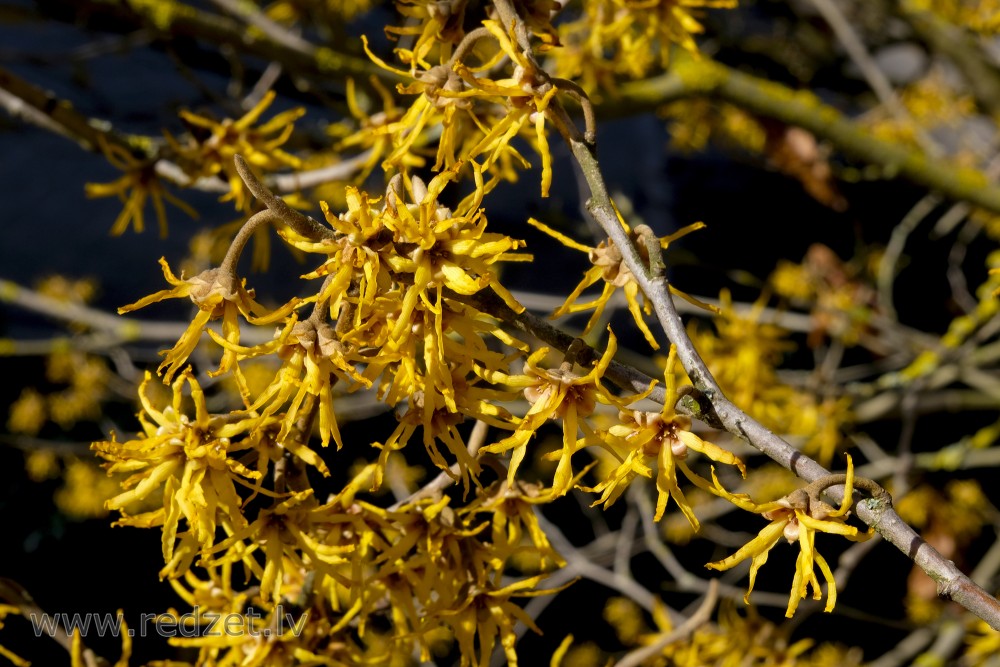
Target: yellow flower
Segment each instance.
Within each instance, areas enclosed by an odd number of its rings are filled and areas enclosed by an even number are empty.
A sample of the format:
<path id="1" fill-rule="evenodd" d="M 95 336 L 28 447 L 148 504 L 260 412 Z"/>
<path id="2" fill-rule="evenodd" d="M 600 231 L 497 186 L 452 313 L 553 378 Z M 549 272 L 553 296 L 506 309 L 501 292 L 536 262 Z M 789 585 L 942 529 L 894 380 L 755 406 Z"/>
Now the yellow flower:
<path id="1" fill-rule="evenodd" d="M 41 482 L 56 477 L 60 474 L 60 465 L 59 458 L 53 449 L 36 449 L 28 452 L 25 459 L 25 467 L 28 477 L 34 482 Z"/>
<path id="2" fill-rule="evenodd" d="M 465 10 L 465 3 L 453 2 L 439 2 L 432 0 L 402 0 L 395 5 L 398 12 L 407 18 L 406 27 L 386 26 L 386 34 L 390 36 L 411 36 L 415 37 L 410 48 L 396 49 L 400 59 L 414 68 L 418 65 L 429 67 L 425 59 L 434 50 L 448 51 L 456 45 L 464 34 L 462 26 Z"/>
<path id="3" fill-rule="evenodd" d="M 1000 653 L 1000 634 L 990 627 L 986 621 L 976 619 L 967 633 L 965 640 L 967 645 L 964 654 L 966 659 L 970 660 L 970 664 L 979 667 L 986 667 L 991 664 Z"/>
<path id="4" fill-rule="evenodd" d="M 525 613 L 522 607 L 512 601 L 512 597 L 533 597 L 555 593 L 561 589 L 536 590 L 535 586 L 548 575 L 541 574 L 500 587 L 490 583 L 468 585 L 458 600 L 442 596 L 441 601 L 428 610 L 428 621 L 447 624 L 453 631 L 463 657 L 462 665 L 487 665 L 499 638 L 509 667 L 518 667 L 518 661 L 515 646 L 517 639 L 514 629 L 518 621 L 535 632 L 542 634 L 533 619 Z"/>
<path id="5" fill-rule="evenodd" d="M 354 80 L 349 78 L 346 83 L 346 102 L 351 115 L 358 121 L 359 128 L 354 132 L 344 123 L 339 123 L 330 127 L 328 131 L 332 134 L 349 133 L 336 146 L 337 152 L 349 148 L 370 151 L 370 156 L 355 178 L 355 182 L 364 182 L 375 166 L 379 164 L 384 156 L 394 150 L 391 133 L 404 116 L 404 110 L 397 106 L 395 97 L 373 76 L 370 82 L 377 93 L 383 110 L 372 113 L 367 112 L 361 105 Z M 404 168 L 423 166 L 425 159 L 415 155 L 407 155 L 400 165 Z M 452 162 L 443 166 L 452 167 Z M 435 166 L 440 169 L 440 164 Z"/>
<path id="6" fill-rule="evenodd" d="M 253 400 L 238 365 L 235 372 L 238 384 L 251 413 L 263 408 L 262 417 L 267 418 L 277 413 L 281 407 L 285 410 L 281 417 L 281 430 L 276 436 L 278 441 L 285 442 L 297 423 L 309 399 L 319 401 L 318 415 L 322 445 L 327 446 L 332 438 L 339 448 L 343 446 L 333 406 L 333 386 L 339 378 L 357 386 L 370 387 L 371 383 L 359 374 L 345 357 L 345 348 L 337 339 L 334 327 L 311 318 L 300 322 L 291 317 L 282 332 L 273 341 L 251 348 L 242 347 L 226 340 L 214 332 L 209 332 L 213 339 L 240 360 L 276 353 L 283 361 L 281 368 L 264 390 Z M 326 468 L 321 459 L 303 449 L 302 458 L 325 473 Z"/>
<path id="7" fill-rule="evenodd" d="M 603 617 L 606 622 L 613 627 L 620 642 L 626 647 L 636 645 L 640 635 L 647 631 L 642 608 L 633 600 L 623 597 L 612 597 L 604 604 Z"/>
<path id="8" fill-rule="evenodd" d="M 64 474 L 64 484 L 55 494 L 54 499 L 57 506 L 65 515 L 75 519 L 83 519 L 103 517 L 107 515 L 106 501 L 120 493 L 119 480 L 110 478 L 99 469 L 95 463 L 74 458 L 67 462 Z"/>
<path id="9" fill-rule="evenodd" d="M 446 60 L 443 52 L 441 64 L 432 66 L 422 58 L 426 53 L 419 44 L 412 51 L 396 50 L 401 58 L 411 64 L 409 72 L 391 66 L 372 53 L 365 40 L 365 51 L 378 66 L 414 82 L 397 88 L 401 94 L 420 94 L 399 122 L 384 124 L 384 131 L 394 138 L 395 149 L 382 164 L 384 168 L 401 168 L 420 159 L 413 152 L 425 134 L 424 129 L 441 125 L 435 169 L 452 168 L 461 162 L 455 155 L 460 152 L 463 160 L 473 160 L 483 156 L 482 169 L 493 172 L 499 162 L 499 170 L 495 175 L 515 180 L 508 163 L 515 161 L 529 165 L 510 143 L 525 130 L 541 158 L 541 194 L 547 198 L 552 179 L 551 158 L 545 126 L 547 108 L 560 88 L 540 66 L 516 44 L 497 21 L 485 20 L 482 25 L 499 47 L 499 51 L 478 67 L 472 69 L 459 61 Z M 512 76 L 492 81 L 485 73 L 503 57 L 508 58 L 513 66 Z"/>
<path id="10" fill-rule="evenodd" d="M 22 390 L 18 399 L 11 404 L 7 425 L 11 432 L 29 435 L 36 435 L 46 423 L 48 416 L 45 397 L 36 390 L 30 387 Z"/>
<path id="11" fill-rule="evenodd" d="M 285 597 L 291 597 L 286 590 L 289 586 L 287 570 L 303 570 L 302 555 L 307 556 L 310 567 L 319 579 L 333 572 L 333 568 L 345 562 L 344 556 L 354 552 L 356 544 L 331 544 L 317 537 L 316 526 L 333 520 L 338 511 L 327 506 L 317 508 L 312 488 L 294 493 L 269 509 L 261 511 L 255 521 L 236 530 L 226 539 L 221 541 L 210 550 L 214 553 L 224 552 L 222 556 L 208 562 L 215 565 L 242 562 L 260 579 L 260 596 L 266 605 L 278 603 Z M 261 569 L 255 554 L 259 551 L 264 555 L 264 565 Z M 339 537 L 335 532 L 329 536 L 335 538 Z"/>
<path id="12" fill-rule="evenodd" d="M 564 495 L 571 489 L 575 479 L 571 464 L 571 457 L 578 450 L 577 441 L 578 429 L 590 430 L 582 420 L 593 413 L 599 398 L 608 403 L 613 403 L 616 399 L 602 386 L 600 381 L 611 362 L 617 349 L 616 337 L 610 331 L 606 350 L 591 370 L 583 375 L 575 374 L 572 361 L 566 361 L 557 369 L 543 369 L 539 365 L 549 352 L 549 348 L 542 348 L 530 355 L 525 362 L 523 375 L 508 375 L 501 372 L 483 372 L 488 381 L 522 389 L 531 407 L 511 436 L 486 447 L 482 451 L 501 453 L 513 450 L 508 471 L 507 483 L 513 487 L 517 471 L 526 454 L 528 442 L 548 419 L 562 419 L 563 443 L 550 492 L 553 497 Z"/>
<path id="13" fill-rule="evenodd" d="M 86 183 L 85 190 L 87 197 L 94 198 L 117 196 L 123 202 L 124 207 L 112 227 L 111 234 L 117 236 L 123 233 L 132 222 L 136 232 L 144 232 L 144 211 L 147 199 L 152 202 L 158 221 L 160 236 L 165 238 L 168 232 L 164 200 L 179 208 L 193 218 L 198 219 L 198 214 L 189 205 L 169 192 L 156 174 L 154 162 L 145 163 L 136 159 L 124 147 L 110 144 L 102 140 L 102 150 L 110 163 L 126 173 L 118 179 L 109 183 Z"/>
<path id="14" fill-rule="evenodd" d="M 604 504 L 606 509 L 617 500 L 635 477 L 640 476 L 649 478 L 653 476 L 649 463 L 655 460 L 657 465 L 656 482 L 658 496 L 654 520 L 660 521 L 669 501 L 672 497 L 694 530 L 699 530 L 699 523 L 677 480 L 678 468 L 693 483 L 700 488 L 712 490 L 710 483 L 691 471 L 684 461 L 690 449 L 699 452 L 714 461 L 736 466 L 745 478 L 746 474 L 744 463 L 733 454 L 691 432 L 691 418 L 676 413 L 675 404 L 678 398 L 675 373 L 676 347 L 671 345 L 665 372 L 666 391 L 662 410 L 658 413 L 641 412 L 624 409 L 619 413 L 620 422 L 600 434 L 607 450 L 621 462 L 599 485 L 584 490 L 603 494 L 593 505 Z M 633 402 L 646 396 L 642 394 L 629 400 Z M 619 453 L 620 449 L 628 452 L 624 457 Z"/>
<path id="15" fill-rule="evenodd" d="M 472 516 L 482 513 L 491 514 L 491 527 L 492 551 L 495 555 L 494 567 L 502 571 L 508 559 L 531 551 L 538 555 L 537 570 L 543 572 L 565 566 L 565 560 L 553 549 L 539 523 L 533 506 L 551 501 L 540 485 L 517 481 L 513 487 L 501 480 L 482 490 L 476 500 L 462 509 L 460 513 Z"/>
<path id="16" fill-rule="evenodd" d="M 186 163 L 193 165 L 194 173 L 187 174 L 193 179 L 219 175 L 228 183 L 230 190 L 221 201 L 233 200 L 238 210 L 248 212 L 251 200 L 248 191 L 234 164 L 234 156 L 239 154 L 255 167 L 272 171 L 284 168 L 302 168 L 301 160 L 279 148 L 289 139 L 294 129 L 294 122 L 306 113 L 302 106 L 282 112 L 259 126 L 254 126 L 276 97 L 276 93 L 270 89 L 254 107 L 237 120 L 225 119 L 221 121 L 182 110 L 179 114 L 184 121 L 198 130 L 198 139 L 192 138 L 184 146 L 168 135 L 168 140 Z"/>
<path id="17" fill-rule="evenodd" d="M 492 124 L 485 119 L 478 119 L 472 111 L 472 103 L 462 95 L 465 87 L 462 79 L 452 67 L 446 64 L 432 66 L 424 62 L 420 71 L 414 65 L 409 72 L 393 67 L 374 54 L 368 47 L 367 37 L 362 36 L 363 44 L 368 57 L 378 66 L 413 82 L 407 85 L 397 85 L 398 93 L 418 96 L 402 116 L 393 120 L 394 113 L 378 115 L 375 128 L 363 127 L 344 142 L 364 144 L 369 141 L 375 149 L 386 147 L 382 142 L 377 142 L 376 138 L 381 135 L 391 138 L 392 152 L 384 159 L 382 166 L 385 171 L 394 168 L 401 171 L 409 166 L 424 165 L 424 157 L 416 150 L 429 140 L 428 128 L 441 127 L 434 169 L 453 169 L 460 161 L 456 156 L 457 148 L 463 144 L 463 136 L 471 132 L 477 137 L 484 132 L 481 128 Z M 463 150 L 465 159 L 476 157 Z M 395 110 L 385 103 L 387 113 Z"/>
<path id="18" fill-rule="evenodd" d="M 173 383 L 171 404 L 161 410 L 152 404 L 146 392 L 152 380 L 148 372 L 138 392 L 143 409 L 139 416 L 143 431 L 139 438 L 125 442 L 107 441 L 93 443 L 91 447 L 104 460 L 108 474 L 123 472 L 132 473 L 122 484 L 123 492 L 106 502 L 107 510 L 123 510 L 163 488 L 163 508 L 133 516 L 124 515 L 116 524 L 145 527 L 162 525 L 162 550 L 165 563 L 163 576 L 177 576 L 189 567 L 198 547 L 205 551 L 215 543 L 217 529 L 220 525 L 234 531 L 246 525 L 242 510 L 243 501 L 235 490 L 235 484 L 249 486 L 262 475 L 247 468 L 230 454 L 248 449 L 251 445 L 234 439 L 248 431 L 249 424 L 223 416 L 213 416 L 208 412 L 203 391 L 191 373 L 187 370 Z M 184 384 L 189 387 L 195 410 L 193 418 L 184 413 Z M 189 530 L 182 532 L 179 525 L 182 518 L 187 520 Z M 175 540 L 182 539 L 181 547 L 175 550 Z"/>
<path id="19" fill-rule="evenodd" d="M 700 8 L 731 8 L 736 6 L 736 0 L 585 0 L 579 18 L 559 25 L 559 41 L 564 47 L 551 51 L 558 76 L 576 80 L 586 89 L 593 91 L 599 87 L 614 90 L 616 77 L 642 78 L 658 67 L 663 68 L 668 65 L 673 43 L 693 54 L 698 55 L 693 35 L 704 32 L 698 17 Z"/>
<path id="20" fill-rule="evenodd" d="M 22 658 L 0 644 L 0 656 L 11 662 L 16 667 L 30 667 L 31 662 Z M 21 615 L 21 609 L 14 605 L 0 603 L 0 630 L 4 625 L 4 620 L 7 615 Z M 0 599 L 4 599 L 6 596 L 2 595 L 2 591 L 0 591 Z"/>
<path id="21" fill-rule="evenodd" d="M 592 267 L 586 271 L 583 279 L 554 313 L 553 317 L 590 310 L 594 311 L 584 330 L 583 335 L 588 334 L 599 320 L 604 309 L 617 288 L 623 288 L 630 313 L 649 344 L 655 351 L 659 346 L 645 322 L 643 313 L 651 313 L 649 305 L 641 306 L 638 299 L 640 290 L 634 276 L 624 262 L 623 254 L 610 238 L 593 248 L 581 244 L 535 219 L 528 218 L 529 224 L 559 241 L 568 247 L 588 254 Z M 703 222 L 689 225 L 674 233 L 659 239 L 660 247 L 664 249 L 673 241 L 704 227 Z M 574 303 L 585 290 L 601 280 L 605 281 L 602 292 L 595 300 L 581 304 Z M 619 213 L 619 222 L 630 234 L 647 264 L 649 260 L 646 247 L 634 230 L 630 230 Z M 698 301 L 671 286 L 672 293 L 699 306 L 714 310 L 714 308 Z"/>
<path id="22" fill-rule="evenodd" d="M 200 310 L 172 350 L 160 353 L 166 355 L 157 372 L 162 373 L 166 370 L 164 381 L 169 383 L 176 372 L 182 368 L 197 345 L 202 331 L 211 320 L 222 318 L 223 339 L 234 345 L 239 345 L 240 332 L 237 314 L 241 315 L 253 324 L 264 325 L 284 319 L 300 302 L 294 299 L 275 311 L 269 312 L 254 300 L 254 291 L 246 289 L 242 282 L 218 268 L 207 270 L 189 279 L 177 278 L 170 269 L 164 257 L 159 260 L 165 277 L 173 287 L 155 293 L 118 309 L 120 315 L 166 299 L 188 297 Z M 212 375 L 217 375 L 227 371 L 235 361 L 236 353 L 230 349 L 225 350 L 219 368 Z"/>
<path id="23" fill-rule="evenodd" d="M 871 537 L 872 531 L 859 534 L 856 528 L 845 523 L 852 501 L 854 477 L 852 459 L 848 456 L 847 472 L 843 483 L 845 488 L 843 500 L 839 508 L 835 509 L 818 498 L 825 486 L 833 485 L 821 479 L 804 489 L 799 489 L 776 501 L 757 506 L 747 495 L 729 493 L 713 478 L 718 494 L 744 510 L 760 514 L 771 522 L 753 540 L 725 559 L 707 564 L 708 569 L 727 570 L 748 558 L 752 558 L 748 591 L 744 598 L 747 605 L 759 569 L 767 560 L 770 549 L 783 537 L 790 543 L 798 542 L 800 547 L 786 617 L 792 617 L 801 599 L 805 598 L 811 584 L 814 599 L 821 599 L 820 583 L 815 572 L 815 566 L 819 567 L 828 586 L 826 612 L 834 610 L 837 594 L 836 585 L 831 568 L 815 548 L 815 537 L 817 532 L 841 535 L 855 541 L 863 541 Z"/>
<path id="24" fill-rule="evenodd" d="M 545 124 L 546 111 L 550 102 L 558 92 L 558 88 L 543 69 L 512 42 L 510 37 L 498 22 L 486 19 L 482 24 L 499 44 L 501 52 L 509 58 L 514 66 L 513 77 L 493 82 L 485 77 L 476 77 L 472 70 L 460 64 L 456 64 L 455 70 L 470 87 L 469 95 L 492 95 L 505 101 L 507 112 L 471 150 L 469 157 L 474 158 L 481 154 L 488 153 L 484 166 L 488 168 L 494 163 L 501 153 L 509 148 L 510 142 L 529 122 L 536 149 L 541 159 L 541 197 L 548 197 L 552 179 L 552 158 L 546 135 Z"/>

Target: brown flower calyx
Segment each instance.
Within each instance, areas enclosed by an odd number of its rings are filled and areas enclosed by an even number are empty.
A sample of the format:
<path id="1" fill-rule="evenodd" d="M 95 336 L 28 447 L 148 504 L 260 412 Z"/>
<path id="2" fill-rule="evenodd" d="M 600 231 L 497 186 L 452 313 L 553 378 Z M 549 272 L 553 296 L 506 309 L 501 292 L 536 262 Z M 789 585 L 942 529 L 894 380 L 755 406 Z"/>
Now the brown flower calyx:
<path id="1" fill-rule="evenodd" d="M 190 300 L 201 309 L 221 315 L 220 304 L 224 301 L 237 302 L 241 297 L 251 299 L 255 296 L 253 290 L 246 290 L 239 286 L 238 280 L 231 273 L 223 271 L 220 267 L 204 271 L 186 281 L 191 285 Z"/>
<path id="2" fill-rule="evenodd" d="M 442 91 L 446 93 L 459 93 L 465 89 L 465 83 L 459 74 L 450 65 L 438 65 L 415 75 L 415 79 L 425 86 L 423 92 L 436 108 L 440 109 L 449 106 L 453 106 L 464 109 L 472 108 L 472 101 L 448 95 L 440 95 Z"/>
<path id="3" fill-rule="evenodd" d="M 634 275 L 626 265 L 621 251 L 610 238 L 601 242 L 588 253 L 589 261 L 594 265 L 602 268 L 602 279 L 616 287 L 623 287 L 630 282 L 634 282 Z M 649 265 L 649 250 L 643 240 L 645 234 L 651 233 L 648 227 L 642 226 L 629 232 L 629 236 L 633 241 L 645 265 Z"/>
<path id="4" fill-rule="evenodd" d="M 345 351 L 344 345 L 338 340 L 334 327 L 324 322 L 316 322 L 311 318 L 297 323 L 292 327 L 291 337 L 295 339 L 298 345 L 311 354 L 329 358 L 342 356 Z"/>

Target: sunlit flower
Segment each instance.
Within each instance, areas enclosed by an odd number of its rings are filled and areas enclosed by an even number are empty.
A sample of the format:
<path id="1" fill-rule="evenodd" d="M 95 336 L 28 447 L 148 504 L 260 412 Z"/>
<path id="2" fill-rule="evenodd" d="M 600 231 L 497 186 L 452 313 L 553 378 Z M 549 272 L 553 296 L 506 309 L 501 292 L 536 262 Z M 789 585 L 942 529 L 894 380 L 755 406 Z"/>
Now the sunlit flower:
<path id="1" fill-rule="evenodd" d="M 139 392 L 142 409 L 139 417 L 143 430 L 138 438 L 124 442 L 114 440 L 93 443 L 92 448 L 104 460 L 108 473 L 132 473 L 122 483 L 124 491 L 106 502 L 107 510 L 121 510 L 123 515 L 117 524 L 146 527 L 162 525 L 162 550 L 165 563 L 163 576 L 176 576 L 188 568 L 198 549 L 207 550 L 215 543 L 217 528 L 224 526 L 236 531 L 246 525 L 242 510 L 243 502 L 235 488 L 236 484 L 249 486 L 262 475 L 248 468 L 230 455 L 251 446 L 236 439 L 248 430 L 248 424 L 225 416 L 213 416 L 208 411 L 203 391 L 189 370 L 173 381 L 171 404 L 161 410 L 153 405 L 146 392 L 153 378 L 147 373 Z M 164 505 L 159 509 L 130 517 L 123 511 L 162 488 Z M 189 388 L 194 407 L 193 418 L 185 412 L 184 385 Z M 186 519 L 190 530 L 181 533 L 180 519 Z M 175 550 L 175 540 L 182 538 L 182 547 Z"/>
<path id="2" fill-rule="evenodd" d="M 642 307 L 639 301 L 640 287 L 625 262 L 621 252 L 610 238 L 593 248 L 581 244 L 535 219 L 528 218 L 529 224 L 559 241 L 568 247 L 588 254 L 592 267 L 586 271 L 583 279 L 554 313 L 553 317 L 594 310 L 584 330 L 584 335 L 590 332 L 599 320 L 605 308 L 617 288 L 623 288 L 629 310 L 635 322 L 652 348 L 659 349 L 659 345 L 644 320 L 644 315 L 652 311 L 647 303 Z M 667 248 L 671 242 L 703 227 L 704 223 L 693 223 L 672 234 L 659 239 L 661 249 Z M 586 303 L 576 304 L 577 300 L 586 289 L 603 280 L 602 293 L 595 299 Z M 619 214 L 619 222 L 629 232 L 647 265 L 649 261 L 646 247 L 634 230 L 630 230 Z M 714 310 L 711 306 L 700 302 L 671 286 L 671 292 L 699 306 Z"/>
<path id="3" fill-rule="evenodd" d="M 811 584 L 814 599 L 821 600 L 822 592 L 814 567 L 818 566 L 828 586 L 825 611 L 830 612 L 835 606 L 837 595 L 836 585 L 831 568 L 815 548 L 815 537 L 818 532 L 841 535 L 855 541 L 865 541 L 873 532 L 862 533 L 846 523 L 853 496 L 853 465 L 849 455 L 843 500 L 839 508 L 835 509 L 818 498 L 821 489 L 814 492 L 812 488 L 799 489 L 780 499 L 759 505 L 754 503 L 747 495 L 729 493 L 713 478 L 718 494 L 744 510 L 760 514 L 771 522 L 753 540 L 725 559 L 707 564 L 708 569 L 727 570 L 748 558 L 752 558 L 748 590 L 744 598 L 748 605 L 758 570 L 767 560 L 769 552 L 783 536 L 790 543 L 798 542 L 800 548 L 786 616 L 792 617 L 801 599 L 805 598 Z"/>
<path id="4" fill-rule="evenodd" d="M 484 448 L 488 452 L 499 453 L 512 452 L 507 479 L 508 485 L 515 485 L 516 474 L 526 453 L 528 443 L 542 425 L 550 419 L 562 419 L 563 443 L 550 492 L 554 496 L 564 495 L 571 489 L 574 479 L 570 457 L 578 450 L 577 439 L 580 428 L 589 429 L 583 420 L 594 412 L 598 399 L 611 404 L 615 399 L 600 382 L 618 349 L 615 335 L 609 331 L 609 340 L 605 351 L 589 372 L 579 376 L 573 370 L 574 363 L 567 361 L 557 368 L 546 369 L 539 365 L 549 352 L 549 348 L 542 348 L 530 355 L 525 362 L 523 374 L 508 375 L 498 371 L 484 373 L 484 377 L 492 382 L 522 389 L 531 407 L 510 436 Z"/>
<path id="5" fill-rule="evenodd" d="M 237 366 L 236 375 L 249 410 L 253 413 L 261 409 L 264 419 L 276 414 L 282 409 L 280 433 L 276 436 L 279 441 L 285 442 L 294 429 L 301 415 L 312 402 L 318 402 L 318 415 L 322 445 L 326 447 L 332 438 L 339 448 L 343 446 L 333 406 L 333 386 L 340 378 L 357 386 L 371 386 L 370 382 L 361 376 L 345 357 L 345 346 L 340 343 L 333 326 L 310 318 L 300 322 L 290 318 L 282 331 L 273 341 L 251 348 L 237 346 L 211 331 L 213 338 L 238 360 L 254 358 L 276 353 L 284 362 L 268 386 L 256 398 L 252 398 Z M 302 452 L 309 463 L 323 471 L 327 468 L 314 454 Z"/>
<path id="6" fill-rule="evenodd" d="M 674 43 L 695 56 L 698 50 L 693 36 L 704 31 L 698 18 L 700 8 L 731 8 L 736 6 L 736 0 L 585 0 L 579 18 L 561 23 L 558 27 L 559 41 L 563 47 L 552 51 L 556 71 L 559 76 L 576 80 L 590 92 L 602 87 L 614 92 L 616 77 L 641 78 L 660 68 L 667 67 Z"/>
<path id="7" fill-rule="evenodd" d="M 699 530 L 699 523 L 677 480 L 678 469 L 693 483 L 700 488 L 711 489 L 710 483 L 692 471 L 685 462 L 689 450 L 699 452 L 713 461 L 736 466 L 745 478 L 746 472 L 743 462 L 733 454 L 691 432 L 691 421 L 689 417 L 677 414 L 675 408 L 678 397 L 675 372 L 676 349 L 672 344 L 665 371 L 666 392 L 662 410 L 658 413 L 642 412 L 624 408 L 619 415 L 619 423 L 600 434 L 606 449 L 614 455 L 620 463 L 604 480 L 594 487 L 584 490 L 603 494 L 593 505 L 604 504 L 606 509 L 617 500 L 636 476 L 654 477 L 650 465 L 655 461 L 657 469 L 655 477 L 658 494 L 654 520 L 658 521 L 662 518 L 669 500 L 673 498 L 693 529 Z M 644 397 L 640 394 L 631 401 Z"/>
<path id="8" fill-rule="evenodd" d="M 532 141 L 541 161 L 541 194 L 547 198 L 552 179 L 551 158 L 545 125 L 548 106 L 560 89 L 530 55 L 521 50 L 497 21 L 487 19 L 482 25 L 499 47 L 498 52 L 485 63 L 474 68 L 451 60 L 432 66 L 422 58 L 419 45 L 416 52 L 400 51 L 399 56 L 411 65 L 409 72 L 392 67 L 370 51 L 365 40 L 366 52 L 377 65 L 414 82 L 398 88 L 401 93 L 419 95 L 398 123 L 386 124 L 385 131 L 395 138 L 395 149 L 385 160 L 383 167 L 402 168 L 405 163 L 414 161 L 413 153 L 428 127 L 441 126 L 435 169 L 452 168 L 463 160 L 480 160 L 484 170 L 494 172 L 499 162 L 497 175 L 513 180 L 508 165 L 513 160 L 528 164 L 512 145 L 513 139 L 523 133 Z M 489 74 L 490 68 L 502 57 L 509 58 L 514 68 L 511 77 L 492 80 Z M 462 158 L 455 157 L 460 147 Z M 503 113 L 495 113 L 498 104 Z"/>
<path id="9" fill-rule="evenodd" d="M 253 324 L 263 325 L 279 321 L 287 316 L 300 302 L 294 299 L 275 311 L 269 312 L 254 300 L 254 291 L 246 289 L 243 283 L 221 269 L 209 269 L 189 279 L 177 278 L 170 269 L 165 259 L 161 257 L 160 262 L 165 278 L 173 287 L 155 293 L 118 309 L 120 315 L 166 299 L 175 298 L 189 298 L 200 310 L 172 350 L 163 353 L 166 357 L 158 369 L 160 373 L 166 372 L 164 380 L 169 383 L 176 372 L 182 368 L 197 345 L 202 331 L 210 321 L 221 318 L 223 337 L 229 343 L 239 345 L 240 331 L 237 315 L 241 315 Z M 226 372 L 235 360 L 235 352 L 227 349 L 215 374 Z"/>

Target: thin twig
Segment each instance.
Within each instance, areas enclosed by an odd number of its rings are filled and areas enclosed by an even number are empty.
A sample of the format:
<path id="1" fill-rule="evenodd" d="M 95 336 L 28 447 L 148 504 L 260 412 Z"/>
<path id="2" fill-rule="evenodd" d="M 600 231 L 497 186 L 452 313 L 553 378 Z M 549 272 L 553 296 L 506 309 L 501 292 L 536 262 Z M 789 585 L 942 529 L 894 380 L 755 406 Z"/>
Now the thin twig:
<path id="1" fill-rule="evenodd" d="M 284 200 L 277 196 L 258 180 L 249 165 L 242 156 L 237 154 L 234 158 L 235 165 L 238 173 L 251 192 L 283 221 L 299 234 L 312 240 L 330 239 L 334 240 L 338 237 L 333 230 L 321 224 L 312 218 L 290 207 Z"/>
<path id="2" fill-rule="evenodd" d="M 408 496 L 399 500 L 390 507 L 388 511 L 396 511 L 405 505 L 413 503 L 421 499 L 435 496 L 455 483 L 462 469 L 461 464 L 455 462 L 447 471 L 443 470 L 432 480 Z M 478 454 L 485 441 L 489 426 L 484 422 L 477 420 L 467 442 L 467 450 L 474 459 Z"/>
<path id="3" fill-rule="evenodd" d="M 897 266 L 905 246 L 906 241 L 916 228 L 941 202 L 941 198 L 934 194 L 929 194 L 920 199 L 894 228 L 884 253 L 879 263 L 877 281 L 879 306 L 889 318 L 896 318 L 892 292 L 897 272 Z"/>
<path id="4" fill-rule="evenodd" d="M 615 664 L 615 667 L 636 667 L 659 653 L 668 646 L 689 636 L 700 627 L 709 621 L 718 597 L 718 581 L 714 578 L 710 583 L 703 601 L 695 613 L 684 622 L 671 631 L 665 633 L 650 645 L 631 651 Z"/>
<path id="5" fill-rule="evenodd" d="M 276 43 L 297 52 L 311 57 L 315 56 L 316 46 L 268 18 L 254 4 L 235 0 L 211 0 L 214 4 L 228 13 L 243 20 L 249 25 L 255 27 Z"/>

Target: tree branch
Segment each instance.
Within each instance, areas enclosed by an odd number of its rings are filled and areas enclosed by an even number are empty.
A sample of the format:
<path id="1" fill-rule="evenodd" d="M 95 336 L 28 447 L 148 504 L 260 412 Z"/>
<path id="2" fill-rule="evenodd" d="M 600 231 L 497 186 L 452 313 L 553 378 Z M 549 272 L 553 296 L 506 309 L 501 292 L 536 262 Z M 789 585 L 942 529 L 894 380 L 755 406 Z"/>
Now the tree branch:
<path id="1" fill-rule="evenodd" d="M 226 44 L 242 53 L 258 57 L 270 62 L 279 62 L 290 69 L 327 78 L 338 76 L 376 77 L 392 83 L 399 81 L 397 76 L 378 67 L 367 58 L 343 53 L 327 47 L 314 45 L 304 40 L 275 39 L 270 31 L 248 30 L 245 25 L 234 19 L 200 10 L 182 3 L 157 0 L 89 0 L 85 2 L 70 2 L 68 9 L 75 16 L 87 11 L 87 17 L 103 17 L 125 22 L 137 27 L 149 27 L 162 36 L 195 38 L 217 45 Z"/>
<path id="2" fill-rule="evenodd" d="M 932 157 L 919 150 L 878 139 L 809 91 L 795 91 L 781 84 L 738 71 L 704 57 L 698 60 L 677 56 L 669 74 L 622 85 L 615 101 L 597 108 L 600 114 L 613 115 L 625 111 L 654 110 L 669 102 L 690 97 L 708 97 L 725 101 L 758 115 L 800 127 L 829 142 L 847 156 L 882 167 L 886 177 L 900 176 L 956 200 L 963 200 L 1000 214 L 1000 186 L 993 185 L 983 171 L 958 166 Z"/>
<path id="3" fill-rule="evenodd" d="M 1000 114 L 1000 71 L 988 58 L 986 54 L 976 42 L 976 38 L 963 29 L 948 22 L 912 0 L 894 0 L 893 5 L 899 16 L 907 22 L 919 38 L 935 51 L 945 56 L 955 64 L 968 86 L 979 107 L 988 114 L 995 117 Z"/>
<path id="4" fill-rule="evenodd" d="M 741 438 L 800 477 L 811 482 L 828 475 L 828 471 L 748 415 L 727 399 L 688 336 L 669 291 L 669 283 L 665 276 L 654 277 L 620 222 L 609 197 L 595 152 L 578 137 L 567 136 L 571 151 L 581 168 L 592 193 L 587 208 L 622 253 L 625 262 L 643 292 L 652 304 L 660 325 L 670 340 L 677 348 L 678 356 L 694 385 L 711 402 L 719 425 L 731 434 Z M 954 600 L 986 621 L 995 629 L 1000 630 L 1000 603 L 926 542 L 897 515 L 889 502 L 868 498 L 855 506 L 858 516 L 904 553 L 936 582 L 939 595 Z M 751 77 L 734 72 L 722 73 L 718 86 L 753 97 L 758 94 Z M 808 106 L 818 104 L 811 95 L 793 95 L 787 100 L 790 106 L 805 117 Z M 837 117 L 828 121 L 845 137 L 854 131 L 850 124 Z M 830 488 L 828 492 L 838 503 L 844 492 L 841 486 Z M 768 97 L 766 103 L 780 108 L 776 97 Z M 995 205 L 1000 205 L 1000 189 L 994 189 L 996 200 Z M 766 82 L 764 92 L 774 85 Z M 818 119 L 824 116 L 825 112 L 816 114 Z"/>

